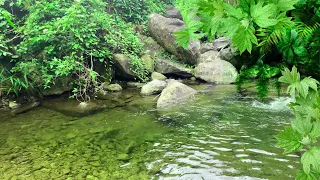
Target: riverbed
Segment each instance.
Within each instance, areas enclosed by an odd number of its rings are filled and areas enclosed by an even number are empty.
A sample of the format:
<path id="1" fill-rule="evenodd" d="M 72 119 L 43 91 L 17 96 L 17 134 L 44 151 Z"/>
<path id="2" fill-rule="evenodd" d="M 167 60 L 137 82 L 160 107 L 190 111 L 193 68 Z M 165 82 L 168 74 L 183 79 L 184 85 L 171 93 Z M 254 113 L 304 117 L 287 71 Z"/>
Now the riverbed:
<path id="1" fill-rule="evenodd" d="M 238 94 L 234 85 L 205 85 L 191 86 L 199 91 L 196 97 L 185 104 L 167 109 L 156 109 L 157 96 L 140 97 L 138 90 L 126 90 L 122 93 L 132 99 L 121 106 L 113 106 L 85 116 L 76 116 L 56 110 L 47 106 L 41 106 L 28 112 L 11 117 L 0 118 L 0 179 L 86 179 L 131 180 L 158 179 L 165 180 L 243 180 L 258 180 L 262 179 L 279 180 L 294 179 L 296 172 L 300 167 L 299 156 L 295 154 L 283 154 L 283 150 L 276 147 L 276 141 L 274 137 L 288 125 L 292 116 L 286 105 L 290 99 L 283 97 L 271 97 L 268 103 L 260 103 L 252 96 L 243 97 Z M 55 99 L 61 104 L 75 100 L 61 99 Z"/>

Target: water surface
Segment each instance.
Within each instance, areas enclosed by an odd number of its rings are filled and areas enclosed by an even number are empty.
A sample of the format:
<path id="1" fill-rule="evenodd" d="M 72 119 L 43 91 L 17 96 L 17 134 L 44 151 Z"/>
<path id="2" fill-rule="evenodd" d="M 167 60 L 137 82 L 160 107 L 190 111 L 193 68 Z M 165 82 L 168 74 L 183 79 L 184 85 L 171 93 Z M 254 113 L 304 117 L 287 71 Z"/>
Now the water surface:
<path id="1" fill-rule="evenodd" d="M 235 91 L 235 86 L 218 86 L 202 85 L 193 87 L 200 91 L 193 101 L 182 106 L 163 110 L 155 110 L 156 96 L 142 97 L 135 91 L 127 92 L 134 95 L 133 100 L 121 107 L 110 108 L 92 115 L 84 117 L 78 117 L 62 114 L 49 107 L 40 107 L 29 112 L 14 117 L 0 118 L 0 179 L 80 179 L 137 180 L 144 179 L 185 180 L 233 180 L 237 179 L 256 180 L 262 179 L 279 180 L 294 179 L 296 172 L 300 167 L 299 158 L 296 154 L 283 155 L 282 150 L 275 147 L 276 141 L 273 137 L 279 133 L 292 117 L 285 105 L 289 99 L 274 100 L 269 104 L 261 104 L 251 98 L 242 98 Z M 60 103 L 66 102 L 61 99 Z"/>

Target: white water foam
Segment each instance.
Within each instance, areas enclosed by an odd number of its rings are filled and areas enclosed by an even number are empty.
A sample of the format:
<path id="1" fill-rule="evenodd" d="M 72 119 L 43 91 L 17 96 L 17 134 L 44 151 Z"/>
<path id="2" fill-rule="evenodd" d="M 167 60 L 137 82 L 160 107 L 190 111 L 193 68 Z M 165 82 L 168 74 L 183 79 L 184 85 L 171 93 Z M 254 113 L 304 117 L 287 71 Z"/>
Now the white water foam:
<path id="1" fill-rule="evenodd" d="M 270 102 L 266 104 L 258 101 L 254 101 L 252 105 L 257 108 L 272 110 L 281 111 L 285 111 L 289 110 L 288 104 L 291 102 L 293 102 L 293 99 L 289 97 L 279 97 L 274 99 Z"/>

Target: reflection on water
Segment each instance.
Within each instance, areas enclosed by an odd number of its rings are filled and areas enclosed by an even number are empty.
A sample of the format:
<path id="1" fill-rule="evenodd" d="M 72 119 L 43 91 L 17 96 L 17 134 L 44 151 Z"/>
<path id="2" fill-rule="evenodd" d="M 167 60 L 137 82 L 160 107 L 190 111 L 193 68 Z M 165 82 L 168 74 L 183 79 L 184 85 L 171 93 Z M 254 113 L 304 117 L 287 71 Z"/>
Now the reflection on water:
<path id="1" fill-rule="evenodd" d="M 0 179 L 126 179 L 131 179 L 196 180 L 200 179 L 211 180 L 242 180 L 269 179 L 280 180 L 293 179 L 297 170 L 300 166 L 298 156 L 294 154 L 286 155 L 282 154 L 282 150 L 275 147 L 276 141 L 273 137 L 288 123 L 291 116 L 285 106 L 288 101 L 282 100 L 268 104 L 258 104 L 254 101 L 238 99 L 234 86 L 204 86 L 193 87 L 200 91 L 195 101 L 183 106 L 159 111 L 155 109 L 155 97 L 141 97 L 136 94 L 134 99 L 125 106 L 106 110 L 91 116 L 79 118 L 64 115 L 52 110 L 44 108 L 39 108 L 27 113 L 12 118 L 0 119 Z M 275 111 L 274 106 L 278 106 Z"/>

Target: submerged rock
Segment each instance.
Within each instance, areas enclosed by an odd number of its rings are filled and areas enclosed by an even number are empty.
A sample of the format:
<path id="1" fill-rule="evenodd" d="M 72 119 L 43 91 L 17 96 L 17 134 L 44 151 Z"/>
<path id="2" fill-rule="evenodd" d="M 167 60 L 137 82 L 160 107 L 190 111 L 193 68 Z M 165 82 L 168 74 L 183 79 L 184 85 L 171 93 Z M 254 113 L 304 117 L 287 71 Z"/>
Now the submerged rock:
<path id="1" fill-rule="evenodd" d="M 142 88 L 145 84 L 146 83 L 134 82 L 127 82 L 127 87 L 134 88 Z"/>
<path id="2" fill-rule="evenodd" d="M 192 77 L 192 70 L 183 66 L 182 64 L 179 64 L 163 58 L 157 57 L 156 60 L 156 64 L 155 69 L 156 71 L 165 75 L 167 74 L 172 75 L 176 75 L 184 77 Z"/>
<path id="3" fill-rule="evenodd" d="M 200 54 L 200 43 L 198 43 L 194 41 L 190 41 L 189 46 L 187 50 L 180 46 L 176 43 L 176 39 L 173 33 L 179 30 L 186 28 L 183 21 L 182 21 L 178 19 L 171 18 L 167 18 L 158 14 L 151 14 L 148 26 L 149 30 L 150 33 L 153 38 L 168 51 L 173 54 L 186 63 L 193 65 L 196 64 L 196 61 Z"/>
<path id="4" fill-rule="evenodd" d="M 235 67 L 230 63 L 226 61 L 215 59 L 217 60 L 207 62 L 203 62 L 199 64 L 196 68 L 195 76 L 198 78 L 203 80 L 209 82 L 220 84 L 226 84 L 235 83 L 238 75 L 238 73 Z"/>
<path id="5" fill-rule="evenodd" d="M 39 106 L 40 106 L 40 102 L 32 102 L 34 103 L 25 104 L 17 108 L 11 110 L 11 114 L 14 115 L 15 115 L 27 112 Z"/>
<path id="6" fill-rule="evenodd" d="M 164 81 L 168 78 L 162 74 L 157 72 L 153 72 L 151 75 L 151 79 L 154 80 L 159 80 Z"/>
<path id="7" fill-rule="evenodd" d="M 123 88 L 118 84 L 111 84 L 104 87 L 104 89 L 108 91 L 115 92 L 119 92 L 123 90 Z"/>
<path id="8" fill-rule="evenodd" d="M 153 80 L 142 87 L 141 92 L 142 95 L 151 95 L 161 93 L 161 92 L 167 85 L 168 84 L 164 81 L 158 80 Z"/>
<path id="9" fill-rule="evenodd" d="M 169 80 L 168 85 L 162 92 L 160 97 L 157 102 L 157 108 L 165 108 L 178 104 L 182 103 L 187 101 L 197 93 L 197 91 L 175 80 Z"/>
<path id="10" fill-rule="evenodd" d="M 59 112 L 68 116 L 79 117 L 87 116 L 103 110 L 107 107 L 94 102 L 79 103 L 78 101 L 75 100 L 55 99 L 54 100 L 50 100 L 46 101 L 43 102 L 43 106 L 49 109 Z"/>

